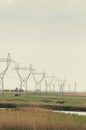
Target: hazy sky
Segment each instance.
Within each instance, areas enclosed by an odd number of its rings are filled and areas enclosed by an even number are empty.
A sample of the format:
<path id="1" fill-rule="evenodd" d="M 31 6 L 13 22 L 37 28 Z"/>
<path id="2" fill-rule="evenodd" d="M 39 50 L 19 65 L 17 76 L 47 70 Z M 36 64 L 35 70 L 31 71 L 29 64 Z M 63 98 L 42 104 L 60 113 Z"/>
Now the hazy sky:
<path id="1" fill-rule="evenodd" d="M 78 90 L 85 90 L 86 92 L 86 35 L 86 0 L 0 0 L 0 57 L 6 57 L 7 53 L 10 52 L 13 59 L 20 63 L 21 66 L 26 66 L 27 68 L 31 62 L 35 68 L 39 71 L 42 71 L 44 68 L 48 74 L 52 75 L 53 72 L 57 77 L 61 78 L 65 77 L 66 78 L 68 82 L 66 83 L 71 83 L 73 87 L 73 82 L 76 81 L 78 82 Z M 15 87 L 20 84 L 19 83 L 17 75 L 15 75 L 13 79 L 17 79 L 12 82 L 10 82 L 10 76 L 6 77 L 5 87 L 7 87 L 11 86 Z"/>

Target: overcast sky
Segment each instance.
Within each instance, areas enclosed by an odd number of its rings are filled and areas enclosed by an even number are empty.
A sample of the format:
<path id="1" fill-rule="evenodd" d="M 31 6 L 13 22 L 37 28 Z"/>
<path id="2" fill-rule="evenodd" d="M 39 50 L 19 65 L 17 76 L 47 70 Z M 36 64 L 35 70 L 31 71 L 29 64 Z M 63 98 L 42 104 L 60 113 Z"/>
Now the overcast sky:
<path id="1" fill-rule="evenodd" d="M 72 83 L 72 89 L 73 87 L 74 81 L 77 81 L 78 87 L 77 89 L 82 91 L 86 90 L 86 0 L 0 0 L 0 57 L 6 57 L 7 53 L 10 52 L 13 59 L 20 63 L 20 66 L 24 66 L 28 67 L 31 62 L 35 68 L 39 71 L 45 70 L 48 74 L 48 75 L 52 75 L 53 72 L 57 77 L 62 78 L 66 77 L 67 83 Z M 10 77 L 8 73 L 7 75 L 5 85 L 5 89 L 6 87 L 8 88 L 12 86 L 16 87 L 20 84 L 19 83 L 17 75 L 14 74 L 16 72 L 12 73 L 12 74 L 16 75 L 13 77 L 14 81 L 10 83 Z"/>

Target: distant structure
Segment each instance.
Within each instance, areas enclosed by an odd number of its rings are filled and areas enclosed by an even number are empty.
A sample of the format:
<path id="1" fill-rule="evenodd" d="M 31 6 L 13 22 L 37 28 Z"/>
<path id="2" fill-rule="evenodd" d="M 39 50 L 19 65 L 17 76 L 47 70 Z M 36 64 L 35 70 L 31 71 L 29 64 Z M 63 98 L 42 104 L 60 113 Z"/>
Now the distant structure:
<path id="1" fill-rule="evenodd" d="M 52 92 L 55 93 L 56 91 L 56 85 L 57 81 L 55 75 L 53 80 L 52 87 Z"/>
<path id="2" fill-rule="evenodd" d="M 35 92 L 41 92 L 42 91 L 41 88 L 42 82 L 44 78 L 43 73 L 39 73 L 35 72 L 36 73 L 32 73 L 35 84 Z M 41 78 L 38 80 L 37 80 L 36 76 L 40 76 Z"/>
<path id="3" fill-rule="evenodd" d="M 71 84 L 69 82 L 68 87 L 68 92 L 71 93 Z"/>
<path id="4" fill-rule="evenodd" d="M 4 97 L 4 79 L 7 71 L 9 67 L 11 62 L 15 63 L 15 61 L 13 61 L 10 57 L 10 53 L 8 53 L 7 58 L 8 59 L 0 58 L 0 62 L 6 62 L 7 63 L 6 67 L 0 74 L 1 83 L 2 87 L 2 93 Z"/>
<path id="5" fill-rule="evenodd" d="M 47 93 L 49 89 L 49 92 L 52 92 L 51 86 L 52 88 L 54 79 L 55 78 L 54 75 L 50 76 L 45 75 L 44 80 L 45 80 L 46 92 Z"/>
<path id="6" fill-rule="evenodd" d="M 52 92 L 55 93 L 55 84 L 52 84 Z"/>
<path id="7" fill-rule="evenodd" d="M 29 79 L 31 74 L 34 70 L 32 66 L 32 65 L 31 63 L 29 68 L 24 67 L 24 68 L 19 67 L 19 63 L 18 63 L 16 68 L 14 68 L 16 71 L 18 75 L 20 82 L 20 92 L 22 89 L 22 87 L 25 87 L 26 91 L 27 96 L 28 95 L 27 84 L 27 83 Z M 24 76 L 20 74 L 20 71 L 26 72 L 24 71 L 29 71 L 27 76 L 25 78 Z"/>
<path id="8" fill-rule="evenodd" d="M 59 93 L 64 93 L 64 88 L 66 80 L 64 79 L 63 81 L 62 79 L 60 80 L 61 79 L 57 80 L 59 87 Z"/>
<path id="9" fill-rule="evenodd" d="M 74 85 L 74 93 L 78 92 L 77 91 L 77 82 L 75 80 Z"/>

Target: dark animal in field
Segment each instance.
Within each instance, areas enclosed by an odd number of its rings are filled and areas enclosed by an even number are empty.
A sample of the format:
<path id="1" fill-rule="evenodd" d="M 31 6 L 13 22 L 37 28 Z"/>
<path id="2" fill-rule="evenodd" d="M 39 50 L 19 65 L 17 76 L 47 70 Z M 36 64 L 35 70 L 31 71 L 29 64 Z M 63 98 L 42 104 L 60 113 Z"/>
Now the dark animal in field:
<path id="1" fill-rule="evenodd" d="M 16 96 L 20 96 L 17 92 L 15 95 Z"/>
<path id="2" fill-rule="evenodd" d="M 64 101 L 59 101 L 55 103 L 63 104 L 66 102 Z"/>

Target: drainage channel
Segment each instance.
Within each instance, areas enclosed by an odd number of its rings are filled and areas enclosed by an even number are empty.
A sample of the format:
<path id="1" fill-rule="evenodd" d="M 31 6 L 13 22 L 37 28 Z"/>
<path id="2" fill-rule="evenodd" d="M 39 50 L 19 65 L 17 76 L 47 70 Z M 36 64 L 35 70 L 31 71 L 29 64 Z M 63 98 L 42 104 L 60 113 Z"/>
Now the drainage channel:
<path id="1" fill-rule="evenodd" d="M 58 110 L 52 112 L 57 113 L 59 112 L 60 113 L 73 114 L 77 115 L 86 116 L 86 112 L 80 112 L 68 111 L 56 111 Z"/>

